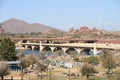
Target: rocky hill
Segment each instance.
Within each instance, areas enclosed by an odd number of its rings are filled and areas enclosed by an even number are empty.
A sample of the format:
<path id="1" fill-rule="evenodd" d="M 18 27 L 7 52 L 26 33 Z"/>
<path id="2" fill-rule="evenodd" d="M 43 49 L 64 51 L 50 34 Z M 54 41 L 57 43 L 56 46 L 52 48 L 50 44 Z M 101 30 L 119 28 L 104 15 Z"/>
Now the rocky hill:
<path id="1" fill-rule="evenodd" d="M 60 32 L 64 32 L 62 30 L 56 29 L 45 25 L 36 23 L 30 24 L 24 21 L 16 19 L 11 19 L 9 20 L 8 20 L 0 24 L 0 33 L 31 33 L 32 32 L 37 33 L 41 32 L 39 33 L 49 33 Z"/>
<path id="2" fill-rule="evenodd" d="M 88 34 L 93 33 L 100 34 L 104 31 L 102 30 L 100 30 L 94 27 L 93 29 L 89 29 L 87 26 L 83 26 L 81 27 L 79 28 L 81 29 L 74 29 L 73 27 L 67 32 L 69 33 L 73 33 L 71 34 L 77 33 L 81 33 Z"/>

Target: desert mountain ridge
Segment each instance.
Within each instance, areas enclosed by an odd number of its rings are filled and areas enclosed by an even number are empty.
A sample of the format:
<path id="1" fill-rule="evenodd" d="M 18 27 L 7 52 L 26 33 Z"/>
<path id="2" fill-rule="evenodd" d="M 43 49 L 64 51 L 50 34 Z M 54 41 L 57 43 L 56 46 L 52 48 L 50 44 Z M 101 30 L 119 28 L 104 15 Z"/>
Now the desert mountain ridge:
<path id="1" fill-rule="evenodd" d="M 49 33 L 60 32 L 64 32 L 64 31 L 50 27 L 42 24 L 36 23 L 34 23 L 30 24 L 24 21 L 12 18 L 12 19 L 7 20 L 1 23 L 0 26 L 0 33 L 32 33 L 30 32 L 39 33 Z"/>
<path id="2" fill-rule="evenodd" d="M 0 24 L 0 33 L 33 33 L 31 32 L 36 33 L 44 33 L 42 34 L 49 33 L 64 32 L 66 31 L 62 31 L 62 30 L 47 26 L 42 24 L 36 23 L 34 23 L 30 24 L 22 20 L 17 19 L 13 18 L 8 20 L 7 20 L 1 23 Z M 100 30 L 95 27 L 93 29 L 89 29 L 87 26 L 83 26 L 81 27 L 79 28 L 81 29 L 74 29 L 73 27 L 68 30 L 67 33 L 71 34 L 72 32 L 72 34 L 77 33 L 83 33 L 88 34 L 92 33 L 101 34 L 103 32 L 107 32 L 107 30 Z"/>

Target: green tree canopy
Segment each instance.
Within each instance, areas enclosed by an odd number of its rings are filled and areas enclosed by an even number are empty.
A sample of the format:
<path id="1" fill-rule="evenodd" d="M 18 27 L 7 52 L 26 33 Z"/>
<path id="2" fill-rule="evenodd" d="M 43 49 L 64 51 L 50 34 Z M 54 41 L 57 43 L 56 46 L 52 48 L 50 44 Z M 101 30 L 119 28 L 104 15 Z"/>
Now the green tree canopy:
<path id="1" fill-rule="evenodd" d="M 10 38 L 5 38 L 1 41 L 0 46 L 0 58 L 1 60 L 10 61 L 15 61 L 17 59 L 16 54 L 15 47 L 15 43 L 10 40 Z"/>

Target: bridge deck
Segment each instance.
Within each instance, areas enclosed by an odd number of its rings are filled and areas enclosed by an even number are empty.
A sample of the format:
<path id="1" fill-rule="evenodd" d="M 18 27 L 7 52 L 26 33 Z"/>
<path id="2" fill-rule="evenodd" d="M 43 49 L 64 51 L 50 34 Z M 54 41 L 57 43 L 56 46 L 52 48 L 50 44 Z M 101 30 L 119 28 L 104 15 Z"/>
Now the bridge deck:
<path id="1" fill-rule="evenodd" d="M 85 47 L 90 48 L 97 47 L 95 48 L 100 48 L 104 49 L 102 48 L 115 49 L 120 49 L 120 44 L 107 44 L 93 43 L 67 43 L 65 44 L 42 44 L 42 46 L 46 46 L 55 47 L 59 46 L 60 47 L 71 47 L 80 48 L 83 47 L 81 48 Z M 40 43 L 23 43 L 20 45 L 28 45 L 33 46 L 31 45 L 36 46 L 40 46 Z"/>

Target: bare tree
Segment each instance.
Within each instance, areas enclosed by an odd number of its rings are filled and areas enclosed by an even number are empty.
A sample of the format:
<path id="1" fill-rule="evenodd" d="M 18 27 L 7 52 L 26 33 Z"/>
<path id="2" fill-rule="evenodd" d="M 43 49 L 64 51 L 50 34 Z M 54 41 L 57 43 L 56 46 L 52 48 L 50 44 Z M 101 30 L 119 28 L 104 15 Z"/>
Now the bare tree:
<path id="1" fill-rule="evenodd" d="M 42 72 L 45 71 L 43 72 L 47 71 L 49 63 L 50 63 L 46 56 L 44 55 L 46 54 L 40 54 L 39 59 L 37 63 L 37 69 L 36 67 L 37 71 L 40 71 L 41 73 L 41 80 L 42 80 Z"/>
<path id="2" fill-rule="evenodd" d="M 103 50 L 103 54 L 104 53 L 101 57 L 101 60 L 103 67 L 108 69 L 108 73 L 111 71 L 113 70 L 111 69 L 115 67 L 115 62 L 113 57 L 109 50 Z"/>
<path id="3" fill-rule="evenodd" d="M 1 61 L 0 64 L 0 72 L 1 80 L 5 79 L 4 78 L 4 75 L 8 75 L 9 73 L 9 67 L 8 66 L 5 62 Z"/>
<path id="4" fill-rule="evenodd" d="M 24 57 L 20 59 L 20 65 L 22 68 L 23 69 L 24 69 L 30 66 L 30 60 L 26 57 Z"/>

